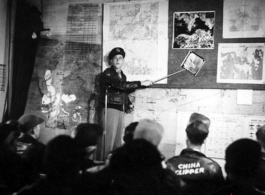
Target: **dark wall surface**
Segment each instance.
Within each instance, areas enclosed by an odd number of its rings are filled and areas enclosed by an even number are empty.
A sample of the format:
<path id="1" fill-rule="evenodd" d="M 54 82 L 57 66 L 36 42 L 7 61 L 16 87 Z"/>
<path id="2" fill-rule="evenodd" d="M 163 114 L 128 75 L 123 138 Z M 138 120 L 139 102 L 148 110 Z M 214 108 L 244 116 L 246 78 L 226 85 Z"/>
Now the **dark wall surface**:
<path id="1" fill-rule="evenodd" d="M 265 38 L 250 38 L 224 39 L 222 35 L 223 27 L 223 0 L 169 0 L 168 36 L 169 40 L 168 57 L 168 75 L 183 69 L 180 66 L 183 60 L 189 51 L 190 50 L 201 56 L 205 59 L 205 63 L 202 68 L 199 72 L 196 77 L 187 71 L 182 72 L 168 78 L 168 84 L 160 84 L 154 85 L 154 87 L 165 88 L 176 88 L 199 89 L 248 89 L 265 90 L 265 84 L 245 84 L 223 83 L 217 83 L 217 72 L 218 50 L 218 43 L 265 43 Z M 195 11 L 215 11 L 214 39 L 214 49 L 172 49 L 173 23 L 173 16 L 174 12 L 192 12 Z"/>

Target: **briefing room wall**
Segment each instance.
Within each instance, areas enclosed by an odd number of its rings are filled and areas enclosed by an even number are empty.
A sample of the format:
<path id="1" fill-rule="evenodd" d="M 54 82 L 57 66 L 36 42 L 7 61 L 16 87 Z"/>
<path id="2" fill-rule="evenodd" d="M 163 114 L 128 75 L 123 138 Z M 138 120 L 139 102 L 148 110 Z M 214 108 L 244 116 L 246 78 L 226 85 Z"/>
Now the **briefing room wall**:
<path id="1" fill-rule="evenodd" d="M 153 88 L 140 90 L 131 95 L 135 97 L 135 112 L 126 116 L 125 121 L 126 125 L 133 121 L 137 120 L 143 116 L 152 118 L 156 118 L 157 111 L 165 113 L 169 108 L 171 112 L 167 113 L 175 116 L 179 113 L 184 112 L 196 112 L 239 115 L 265 116 L 265 91 L 254 90 L 252 96 L 252 104 L 238 104 L 237 97 L 238 99 L 238 90 L 206 89 L 180 89 Z M 60 0 L 49 0 L 43 1 L 43 7 L 41 7 L 40 1 L 30 0 L 26 0 L 31 4 L 37 6 L 40 10 L 43 9 L 43 17 L 44 27 L 50 29 L 50 31 L 45 31 L 41 34 L 48 39 L 58 39 L 59 36 L 62 41 L 66 36 L 67 20 L 68 8 L 69 4 L 94 3 L 102 3 L 119 2 L 117 1 L 96 1 Z M 176 145 L 178 148 L 178 143 L 176 143 L 176 137 L 179 131 L 183 131 L 183 129 L 176 129 L 173 124 L 178 124 L 177 117 L 175 121 L 167 121 L 167 129 L 172 123 L 172 128 L 166 130 L 167 139 L 163 141 L 160 147 L 165 156 L 168 157 L 175 155 Z M 64 132 L 60 130 L 48 132 L 45 139 L 49 139 L 59 133 Z M 147 100 L 149 97 L 154 99 L 154 101 L 161 105 L 157 107 L 153 104 L 150 104 Z M 166 98 L 166 94 L 164 97 L 157 96 L 162 93 L 169 94 L 170 97 Z M 137 117 L 136 113 L 141 113 L 142 115 Z M 162 125 L 166 122 L 161 119 Z M 140 94 L 145 94 L 145 98 Z M 149 113 L 147 114 L 142 114 L 143 113 Z"/>

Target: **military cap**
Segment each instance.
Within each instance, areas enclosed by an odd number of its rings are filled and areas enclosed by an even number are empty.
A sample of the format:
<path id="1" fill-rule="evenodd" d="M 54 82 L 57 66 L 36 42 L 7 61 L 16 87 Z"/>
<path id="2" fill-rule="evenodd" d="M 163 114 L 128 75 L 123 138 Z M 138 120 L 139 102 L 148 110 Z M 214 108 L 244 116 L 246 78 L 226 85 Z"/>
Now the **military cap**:
<path id="1" fill-rule="evenodd" d="M 45 121 L 45 117 L 44 115 L 42 116 L 38 116 L 34 114 L 25 114 L 21 116 L 18 120 L 22 132 L 25 133 L 29 132 L 29 131 L 39 124 L 43 123 Z"/>
<path id="2" fill-rule="evenodd" d="M 144 139 L 148 141 L 153 144 L 153 145 L 158 146 L 163 137 L 164 130 L 163 126 L 159 123 L 153 120 L 149 119 L 142 119 L 138 124 L 136 127 L 133 137 L 133 139 Z"/>
<path id="3" fill-rule="evenodd" d="M 200 121 L 206 125 L 207 125 L 208 129 L 210 126 L 210 119 L 204 115 L 203 115 L 199 113 L 192 113 L 189 120 L 188 125 L 194 122 L 195 121 Z"/>
<path id="4" fill-rule="evenodd" d="M 113 59 L 114 57 L 115 56 L 119 54 L 120 54 L 124 57 L 123 58 L 125 57 L 125 53 L 123 49 L 120 47 L 115 47 L 117 48 L 113 48 L 109 54 L 109 60 Z"/>
<path id="5" fill-rule="evenodd" d="M 209 131 L 209 126 L 202 121 L 200 120 L 196 120 L 194 121 L 193 121 L 187 126 L 186 131 L 187 132 L 194 135 L 208 135 Z"/>

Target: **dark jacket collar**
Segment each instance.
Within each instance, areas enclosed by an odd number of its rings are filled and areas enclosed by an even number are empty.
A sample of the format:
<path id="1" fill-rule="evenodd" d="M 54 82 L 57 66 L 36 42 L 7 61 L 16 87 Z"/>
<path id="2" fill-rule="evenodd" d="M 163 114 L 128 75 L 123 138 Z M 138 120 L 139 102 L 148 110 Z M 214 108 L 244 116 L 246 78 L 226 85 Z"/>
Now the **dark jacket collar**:
<path id="1" fill-rule="evenodd" d="M 118 74 L 115 68 L 113 68 L 115 67 L 111 65 L 109 68 L 113 74 L 116 74 L 114 75 L 118 76 Z M 121 69 L 121 74 L 123 79 L 126 77 L 122 70 Z"/>
<path id="2" fill-rule="evenodd" d="M 183 150 L 182 150 L 180 154 L 180 155 L 184 155 L 195 154 L 197 156 L 207 157 L 204 155 L 204 154 L 198 151 L 188 148 L 187 148 Z"/>
<path id="3" fill-rule="evenodd" d="M 113 68 L 115 67 L 111 65 L 110 67 L 111 71 L 113 71 L 117 74 L 118 74 L 115 68 Z M 123 74 L 123 71 L 121 69 L 121 74 Z"/>

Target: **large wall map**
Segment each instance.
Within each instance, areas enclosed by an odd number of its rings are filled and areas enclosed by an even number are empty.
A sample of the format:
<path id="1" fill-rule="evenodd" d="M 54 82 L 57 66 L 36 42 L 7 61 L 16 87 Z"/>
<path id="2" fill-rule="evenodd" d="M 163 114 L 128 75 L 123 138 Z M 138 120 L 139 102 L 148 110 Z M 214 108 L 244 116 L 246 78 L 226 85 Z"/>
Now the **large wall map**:
<path id="1" fill-rule="evenodd" d="M 27 107 L 25 112 L 40 111 L 48 117 L 45 123 L 46 128 L 70 130 L 74 129 L 79 123 L 86 122 L 96 122 L 96 113 L 98 88 L 97 79 L 101 71 L 101 34 L 102 8 L 101 4 L 69 4 L 68 10 L 67 25 L 65 29 L 65 36 L 61 38 L 41 38 L 39 45 L 35 62 L 34 73 L 32 80 L 28 97 Z"/>
<path id="2" fill-rule="evenodd" d="M 89 115 L 88 116 L 90 102 L 95 102 L 96 97 L 95 80 L 96 76 L 100 73 L 101 67 L 101 62 L 100 58 L 101 52 L 101 46 L 96 44 L 88 44 L 90 49 L 85 56 L 80 54 L 81 51 L 65 51 L 66 42 L 59 40 L 41 39 L 38 49 L 34 71 L 27 102 L 26 112 L 36 111 L 40 111 L 47 116 L 46 127 L 50 128 L 65 129 L 70 129 L 82 122 L 87 122 Z M 77 43 L 81 45 L 85 43 Z"/>
<path id="3" fill-rule="evenodd" d="M 168 21 L 167 17 L 168 7 L 168 1 L 143 1 L 139 2 L 129 2 L 107 3 L 104 6 L 103 41 L 103 55 L 107 56 L 110 50 L 115 47 L 123 47 L 126 53 L 125 62 L 123 70 L 127 76 L 128 80 L 156 79 L 167 75 L 167 64 L 168 42 L 167 35 L 168 37 Z M 105 69 L 108 65 L 108 61 L 104 60 L 103 69 Z M 166 80 L 161 81 L 166 83 Z"/>

